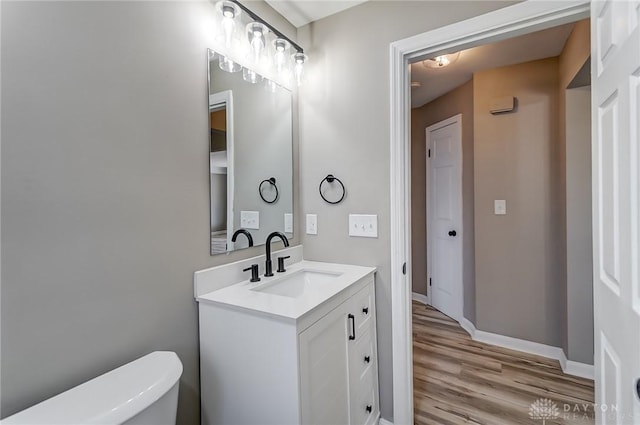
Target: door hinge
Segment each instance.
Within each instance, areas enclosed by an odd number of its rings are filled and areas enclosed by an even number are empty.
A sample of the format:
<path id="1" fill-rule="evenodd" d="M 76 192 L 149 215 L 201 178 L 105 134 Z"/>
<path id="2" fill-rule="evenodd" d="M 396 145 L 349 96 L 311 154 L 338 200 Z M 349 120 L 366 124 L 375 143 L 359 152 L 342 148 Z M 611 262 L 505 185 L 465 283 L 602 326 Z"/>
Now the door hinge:
<path id="1" fill-rule="evenodd" d="M 407 262 L 403 263 L 402 270 L 403 275 L 406 275 L 406 263 Z"/>
<path id="2" fill-rule="evenodd" d="M 430 159 L 431 155 L 431 149 L 428 149 L 428 156 Z"/>
<path id="3" fill-rule="evenodd" d="M 433 279 L 429 278 L 429 286 L 433 285 L 432 284 L 432 280 Z"/>

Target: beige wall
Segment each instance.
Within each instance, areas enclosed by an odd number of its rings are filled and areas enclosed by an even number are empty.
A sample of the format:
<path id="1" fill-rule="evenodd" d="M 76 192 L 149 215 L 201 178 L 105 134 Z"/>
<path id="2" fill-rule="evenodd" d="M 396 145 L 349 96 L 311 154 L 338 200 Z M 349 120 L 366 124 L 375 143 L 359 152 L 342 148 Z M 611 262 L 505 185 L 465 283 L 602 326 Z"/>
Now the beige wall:
<path id="1" fill-rule="evenodd" d="M 555 208 L 552 188 L 556 183 L 557 157 L 553 156 L 558 134 L 558 58 L 551 58 L 475 73 L 474 78 L 474 158 L 476 277 L 476 325 L 478 329 L 560 347 L 562 336 L 561 276 L 557 267 L 558 244 L 554 221 Z M 517 111 L 494 116 L 488 112 L 491 98 L 514 95 L 517 99 Z M 507 203 L 507 215 L 493 215 L 494 199 L 505 199 Z"/>
<path id="2" fill-rule="evenodd" d="M 209 131 L 207 105 L 207 48 L 212 46 L 213 3 L 207 2 L 2 2 L 2 165 L 2 211 L 1 405 L 3 418 L 154 350 L 175 350 L 184 366 L 180 387 L 178 424 L 199 424 L 198 314 L 193 295 L 193 271 L 261 254 L 263 247 L 224 255 L 210 257 L 209 210 Z M 295 36 L 296 30 L 261 0 L 250 7 L 288 34 Z"/>
<path id="3" fill-rule="evenodd" d="M 302 213 L 318 213 L 318 235 L 303 235 L 305 254 L 310 259 L 377 266 L 376 291 L 381 412 L 384 419 L 393 420 L 390 261 L 390 198 L 389 155 L 390 149 L 389 44 L 394 41 L 514 4 L 506 1 L 370 1 L 300 28 L 298 32 L 299 40 L 310 56 L 305 83 L 301 88 L 300 105 L 300 145 Z M 348 234 L 348 213 L 369 213 L 378 215 L 378 239 L 350 238 Z M 318 196 L 318 183 L 329 173 L 336 174 L 345 184 L 348 194 L 340 205 L 328 205 Z"/>
<path id="4" fill-rule="evenodd" d="M 412 263 L 413 292 L 427 295 L 428 281 L 426 262 L 426 175 L 425 128 L 429 126 L 458 114 L 462 114 L 462 136 L 463 176 L 462 180 L 463 192 L 463 226 L 464 230 L 463 253 L 464 317 L 475 323 L 475 276 L 473 199 L 474 195 L 473 172 L 473 81 L 471 80 L 457 88 L 419 108 L 412 109 L 411 122 L 411 171 Z"/>

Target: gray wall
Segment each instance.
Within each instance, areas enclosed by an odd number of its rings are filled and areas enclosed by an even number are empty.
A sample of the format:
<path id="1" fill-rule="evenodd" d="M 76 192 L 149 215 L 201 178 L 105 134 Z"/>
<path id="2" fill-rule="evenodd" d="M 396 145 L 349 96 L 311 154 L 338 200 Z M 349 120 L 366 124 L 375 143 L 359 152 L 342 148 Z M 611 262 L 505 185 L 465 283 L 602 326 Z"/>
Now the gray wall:
<path id="1" fill-rule="evenodd" d="M 558 216 L 555 207 L 553 187 L 559 183 L 554 179 L 559 163 L 552 153 L 557 144 L 559 114 L 558 109 L 558 58 L 551 58 L 474 73 L 474 153 L 476 276 L 476 327 L 481 330 L 555 346 L 561 346 L 564 304 L 562 300 L 562 276 L 557 267 L 558 258 L 558 237 L 554 223 Z M 517 98 L 517 108 L 513 113 L 493 115 L 489 112 L 491 99 L 512 95 Z M 494 203 L 495 199 L 506 199 L 507 215 L 494 215 Z"/>
<path id="2" fill-rule="evenodd" d="M 308 25 L 299 29 L 299 40 L 310 56 L 305 83 L 300 90 L 300 144 L 302 213 L 318 213 L 318 235 L 303 235 L 306 257 L 310 259 L 377 266 L 376 289 L 381 409 L 382 417 L 389 420 L 393 419 L 390 281 L 390 220 L 389 135 L 390 125 L 389 94 L 389 42 L 413 35 L 509 5 L 509 2 L 441 1 L 418 2 L 372 1 Z M 379 238 L 374 239 L 348 237 L 348 213 L 369 213 L 378 215 Z M 323 202 L 317 193 L 319 181 L 329 173 L 336 174 L 347 186 L 347 198 L 339 205 L 329 205 Z"/>
<path id="3" fill-rule="evenodd" d="M 473 79 L 421 107 L 412 109 L 411 124 L 411 204 L 412 226 L 412 283 L 414 292 L 426 294 L 428 290 L 428 279 L 426 267 L 427 250 L 426 241 L 426 137 L 425 128 L 458 114 L 462 114 L 462 183 L 463 235 L 463 266 L 464 306 L 463 315 L 475 325 L 475 275 L 474 212 L 474 173 L 473 169 L 474 157 L 473 131 L 474 125 L 473 96 Z"/>
<path id="4" fill-rule="evenodd" d="M 209 136 L 207 102 L 206 48 L 212 46 L 209 28 L 213 5 L 207 2 L 2 2 L 2 116 L 1 213 L 2 224 L 1 411 L 2 418 L 154 350 L 174 350 L 183 362 L 178 419 L 181 424 L 199 423 L 198 337 L 197 308 L 193 298 L 193 271 L 259 254 L 264 249 L 251 249 L 229 255 L 209 257 Z M 293 36 L 296 31 L 263 2 L 252 2 L 251 8 Z"/>
<path id="5" fill-rule="evenodd" d="M 567 358 L 571 360 L 593 365 L 593 282 L 591 192 L 591 92 L 590 87 L 566 90 L 566 178 L 567 250 L 567 319 L 568 339 Z"/>

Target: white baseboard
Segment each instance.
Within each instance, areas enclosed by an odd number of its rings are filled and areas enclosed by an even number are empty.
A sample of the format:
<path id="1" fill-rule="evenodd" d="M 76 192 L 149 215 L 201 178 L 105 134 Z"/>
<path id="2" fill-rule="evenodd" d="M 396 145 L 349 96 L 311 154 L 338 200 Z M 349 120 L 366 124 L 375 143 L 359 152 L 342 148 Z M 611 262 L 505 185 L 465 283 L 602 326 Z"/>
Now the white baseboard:
<path id="1" fill-rule="evenodd" d="M 569 360 L 566 357 L 563 350 L 562 352 L 562 357 L 559 359 L 563 372 L 570 375 L 584 378 L 594 380 L 594 366 L 587 364 Z"/>
<path id="2" fill-rule="evenodd" d="M 412 299 L 421 303 L 427 305 L 429 304 L 427 296 L 425 295 L 414 292 L 412 292 Z"/>
<path id="3" fill-rule="evenodd" d="M 463 317 L 459 323 L 464 330 L 476 341 L 514 350 L 549 358 L 559 361 L 562 370 L 565 374 L 593 380 L 594 376 L 593 365 L 586 364 L 568 360 L 563 350 L 560 348 L 525 340 L 488 332 L 477 330 L 472 322 Z"/>
<path id="4" fill-rule="evenodd" d="M 467 319 L 463 317 L 462 317 L 460 321 L 459 322 L 460 326 L 473 338 L 471 339 L 475 339 L 474 337 L 476 330 L 476 329 L 472 322 L 471 322 Z"/>
<path id="5" fill-rule="evenodd" d="M 379 425 L 393 425 L 393 423 L 389 421 L 384 419 L 385 418 L 380 418 L 379 421 Z"/>

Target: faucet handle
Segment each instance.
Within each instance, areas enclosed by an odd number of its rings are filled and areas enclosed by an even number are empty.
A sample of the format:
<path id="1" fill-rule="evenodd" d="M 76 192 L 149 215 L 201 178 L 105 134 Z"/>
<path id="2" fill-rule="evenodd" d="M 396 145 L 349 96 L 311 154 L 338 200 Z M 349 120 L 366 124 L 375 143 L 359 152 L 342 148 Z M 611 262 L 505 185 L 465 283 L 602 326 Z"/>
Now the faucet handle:
<path id="1" fill-rule="evenodd" d="M 261 280 L 259 276 L 258 264 L 252 264 L 249 268 L 243 269 L 243 273 L 250 270 L 251 272 L 251 277 L 250 282 L 257 282 Z"/>
<path id="2" fill-rule="evenodd" d="M 278 257 L 278 267 L 277 272 L 280 273 L 285 272 L 286 270 L 284 266 L 284 260 L 290 258 L 290 256 L 285 256 L 283 257 Z"/>

